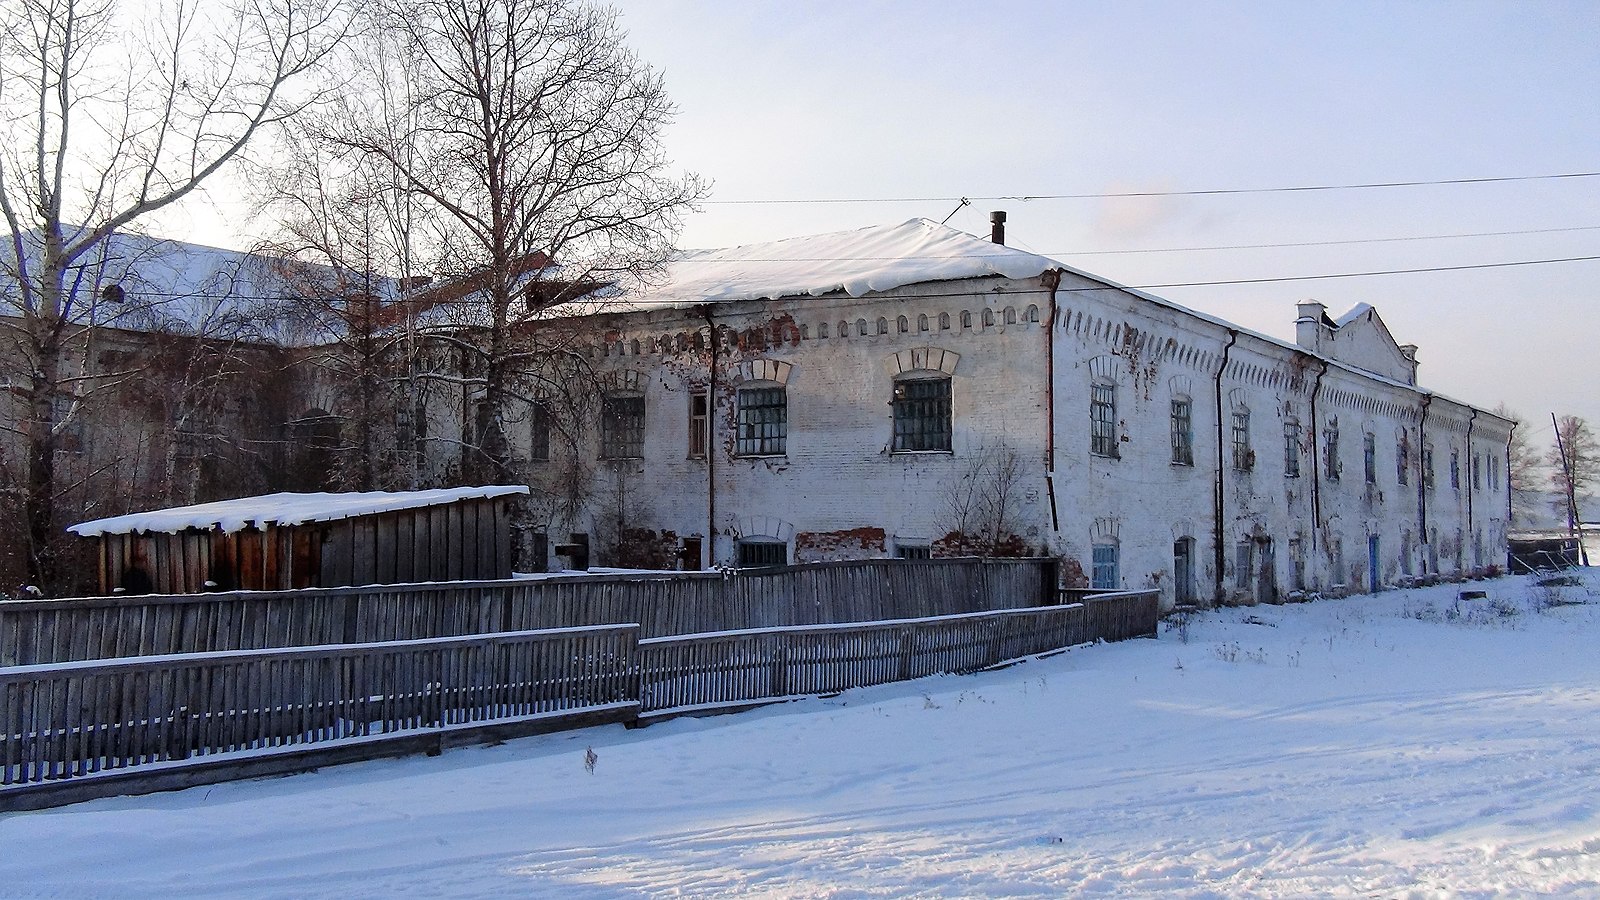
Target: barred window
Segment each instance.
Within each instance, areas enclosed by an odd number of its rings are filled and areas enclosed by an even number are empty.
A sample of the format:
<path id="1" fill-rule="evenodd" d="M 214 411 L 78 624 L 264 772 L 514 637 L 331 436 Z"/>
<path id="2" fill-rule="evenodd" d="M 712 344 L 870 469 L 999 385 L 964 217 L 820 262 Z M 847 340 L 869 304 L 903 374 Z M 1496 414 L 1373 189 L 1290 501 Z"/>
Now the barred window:
<path id="1" fill-rule="evenodd" d="M 1284 464 L 1286 477 L 1300 477 L 1300 423 L 1296 420 L 1289 420 L 1284 423 L 1283 431 L 1284 443 Z"/>
<path id="2" fill-rule="evenodd" d="M 1120 586 L 1118 548 L 1116 544 L 1099 544 L 1092 547 L 1092 566 L 1091 587 L 1100 590 L 1115 590 Z"/>
<path id="3" fill-rule="evenodd" d="M 1450 457 L 1450 484 L 1452 489 L 1460 490 L 1460 462 L 1458 450 L 1452 449 Z"/>
<path id="4" fill-rule="evenodd" d="M 951 382 L 949 378 L 904 379 L 895 383 L 892 405 L 893 411 L 893 451 L 947 451 L 951 449 Z"/>
<path id="5" fill-rule="evenodd" d="M 737 414 L 738 428 L 736 449 L 737 455 L 780 455 L 786 452 L 787 413 L 786 392 L 781 386 L 739 389 L 737 396 Z"/>
<path id="6" fill-rule="evenodd" d="M 1232 430 L 1233 468 L 1240 470 L 1251 470 L 1254 464 L 1254 455 L 1250 445 L 1250 414 L 1248 410 L 1237 410 L 1232 413 Z"/>
<path id="7" fill-rule="evenodd" d="M 601 457 L 611 459 L 642 458 L 642 450 L 645 414 L 645 402 L 643 397 L 638 395 L 607 395 L 602 401 L 601 436 Z"/>
<path id="8" fill-rule="evenodd" d="M 1192 401 L 1187 397 L 1171 399 L 1171 436 L 1172 464 L 1193 465 Z"/>
<path id="9" fill-rule="evenodd" d="M 1375 484 L 1377 467 L 1376 462 L 1376 445 L 1375 436 L 1370 433 L 1365 433 L 1363 441 L 1364 476 L 1366 484 Z"/>
<path id="10" fill-rule="evenodd" d="M 1113 457 L 1118 455 L 1116 427 L 1116 388 L 1114 384 L 1096 383 L 1091 386 L 1091 452 L 1097 455 Z"/>
<path id="11" fill-rule="evenodd" d="M 916 545 L 898 544 L 896 548 L 896 557 L 902 559 L 927 560 L 931 559 L 931 547 L 927 545 Z"/>
<path id="12" fill-rule="evenodd" d="M 787 543 L 769 539 L 747 539 L 738 541 L 738 567 L 745 568 L 787 565 Z"/>
<path id="13" fill-rule="evenodd" d="M 1338 447 L 1339 439 L 1339 430 L 1337 424 L 1330 424 L 1324 431 L 1324 475 L 1329 480 L 1339 480 L 1341 470 Z"/>
<path id="14" fill-rule="evenodd" d="M 550 421 L 546 404 L 536 402 L 532 406 L 530 414 L 530 443 L 529 460 L 537 462 L 542 462 L 550 460 Z"/>
<path id="15" fill-rule="evenodd" d="M 1397 484 L 1406 486 L 1409 482 L 1410 450 L 1408 436 L 1403 436 L 1396 446 L 1396 466 Z"/>

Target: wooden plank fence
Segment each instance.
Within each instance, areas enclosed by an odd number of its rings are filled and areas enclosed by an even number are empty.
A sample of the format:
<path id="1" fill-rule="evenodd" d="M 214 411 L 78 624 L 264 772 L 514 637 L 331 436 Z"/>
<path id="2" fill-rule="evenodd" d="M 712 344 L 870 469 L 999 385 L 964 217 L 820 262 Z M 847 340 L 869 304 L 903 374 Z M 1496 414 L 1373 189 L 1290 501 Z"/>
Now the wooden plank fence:
<path id="1" fill-rule="evenodd" d="M 349 633 L 350 617 L 386 590 L 317 592 L 302 605 L 267 596 L 252 612 L 224 597 L 149 604 L 49 601 L 58 618 L 33 617 L 36 629 L 85 627 L 89 636 L 30 644 L 80 659 L 0 667 L 0 810 L 56 805 L 99 796 L 171 789 L 390 755 L 437 751 L 441 746 L 610 722 L 637 722 L 696 711 L 728 709 L 941 673 L 963 673 L 1073 645 L 1155 633 L 1158 610 L 1156 591 L 1108 593 L 1070 604 L 845 623 L 803 623 L 646 638 L 638 623 L 608 623 L 463 635 L 110 658 L 92 656 L 198 636 L 234 644 L 267 636 L 326 637 L 337 620 Z M 461 628 L 485 621 L 461 612 L 485 601 L 480 585 L 425 586 L 434 607 L 373 604 L 391 613 L 358 622 L 356 631 Z M 583 583 L 555 584 L 571 592 L 544 597 L 543 615 L 624 614 L 631 606 L 595 603 Z M 883 579 L 879 602 L 911 581 L 894 582 L 899 565 L 843 569 L 853 579 Z M 807 592 L 840 581 L 837 573 L 797 583 L 813 617 L 857 607 L 813 601 Z M 1003 600 L 994 587 L 1019 566 L 996 578 L 974 566 L 967 582 L 988 602 Z M 168 617 L 159 626 L 112 634 L 123 610 Z M 609 586 L 639 583 L 622 577 L 598 582 Z M 495 591 L 525 586 L 525 582 L 495 583 Z M 421 610 L 438 618 L 407 619 Z M 791 598 L 788 613 L 806 607 Z"/>
<path id="2" fill-rule="evenodd" d="M 960 674 L 1082 642 L 1084 606 L 1073 605 L 850 625 L 800 626 L 645 639 L 640 642 L 641 710 L 647 715 L 668 711 L 699 710 L 838 691 L 941 674 Z"/>
<path id="3" fill-rule="evenodd" d="M 657 575 L 629 574 L 288 591 L 60 599 L 0 602 L 0 667 L 152 655 L 403 640 L 618 623 L 636 623 L 643 638 L 724 630 L 916 618 L 1056 603 L 1054 561 L 1045 559 L 1009 560 L 954 559 L 929 561 L 879 560 L 812 564 L 742 572 Z"/>
<path id="4" fill-rule="evenodd" d="M 632 721 L 637 713 L 636 627 L 627 624 L 388 643 L 174 655 L 0 669 L 0 809 L 35 806 L 45 793 L 50 804 L 68 802 L 56 788 L 88 781 L 119 781 L 118 792 L 171 788 L 241 776 L 229 770 L 243 768 L 250 774 L 306 769 L 321 761 L 303 750 L 344 749 L 346 758 L 368 758 L 499 736 L 528 734 L 602 721 Z M 108 793 L 85 784 L 78 796 Z"/>

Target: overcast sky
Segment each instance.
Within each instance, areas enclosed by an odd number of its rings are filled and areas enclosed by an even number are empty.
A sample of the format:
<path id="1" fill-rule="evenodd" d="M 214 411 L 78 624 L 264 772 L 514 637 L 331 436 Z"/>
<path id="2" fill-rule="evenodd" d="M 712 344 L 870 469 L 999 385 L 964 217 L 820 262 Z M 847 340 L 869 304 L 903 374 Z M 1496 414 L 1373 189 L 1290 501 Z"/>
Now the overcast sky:
<path id="1" fill-rule="evenodd" d="M 620 5 L 633 48 L 662 72 L 681 113 L 666 142 L 678 163 L 715 181 L 713 200 L 997 196 L 1270 187 L 1600 172 L 1600 3 L 1307 3 L 803 2 L 628 0 Z M 949 224 L 984 236 L 991 208 L 1009 211 L 1009 243 L 1134 286 L 1600 255 L 1600 177 L 1511 183 L 1155 199 L 979 200 L 952 216 Z M 1600 383 L 1592 351 L 1600 324 L 1600 261 L 1277 284 L 1157 288 L 1152 292 L 1265 333 L 1292 340 L 1295 302 L 1317 298 L 1336 316 L 1362 301 L 1377 307 L 1399 342 L 1419 344 L 1423 385 L 1485 407 L 1504 401 L 1531 420 L 1539 444 L 1549 441 L 1549 412 L 1581 414 L 1600 425 Z M 686 222 L 685 247 L 713 247 L 951 214 L 955 202 L 708 205 Z M 1561 228 L 1582 230 L 1536 234 L 1220 251 L 1108 254 L 1095 251 L 1358 240 Z"/>

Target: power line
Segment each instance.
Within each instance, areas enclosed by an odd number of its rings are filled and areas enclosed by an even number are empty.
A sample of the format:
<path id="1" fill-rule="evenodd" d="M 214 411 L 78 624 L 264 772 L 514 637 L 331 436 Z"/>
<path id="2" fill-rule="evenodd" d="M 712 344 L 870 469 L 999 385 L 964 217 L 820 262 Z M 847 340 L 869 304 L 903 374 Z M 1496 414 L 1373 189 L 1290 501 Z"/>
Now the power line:
<path id="1" fill-rule="evenodd" d="M 1093 287 L 1058 289 L 1063 293 L 1070 293 L 1109 290 L 1148 290 L 1181 287 L 1220 286 L 1319 280 L 1506 268 L 1588 261 L 1600 261 L 1600 255 L 1507 261 L 1502 262 L 1288 276 L 1132 285 L 1109 284 Z M 130 297 L 140 297 L 218 301 L 251 301 L 289 303 L 302 298 L 287 298 L 276 296 L 225 295 L 218 297 L 202 294 L 136 290 L 128 292 Z M 119 306 L 101 303 L 99 309 L 114 311 L 120 309 L 134 315 L 147 309 L 132 302 Z M 808 261 L 800 259 L 787 259 L 718 261 L 722 263 Z M 949 293 L 918 294 L 919 297 L 967 296 L 971 290 Z M 859 261 L 872 261 L 878 259 L 914 259 L 918 257 L 860 257 Z M 341 299 L 336 298 L 313 298 L 319 301 Z M 1034 289 L 1015 293 L 1040 292 Z"/>
<path id="2" fill-rule="evenodd" d="M 1600 230 L 1600 225 L 1551 228 L 1374 238 L 1275 243 L 1099 250 L 1050 251 L 1045 252 L 1025 251 L 1034 255 L 1052 257 L 1210 251 L 1352 245 L 1397 242 L 1410 242 L 1445 239 L 1525 235 Z M 1016 248 L 1006 250 L 997 248 L 995 252 L 920 256 L 850 256 L 765 258 L 755 257 L 732 260 L 717 258 L 687 258 L 674 261 L 678 263 L 706 263 L 721 264 L 745 262 L 813 262 L 919 260 L 989 259 L 1008 257 Z"/>
<path id="3" fill-rule="evenodd" d="M 1600 230 L 1600 225 L 1551 228 L 1408 236 L 1376 238 L 1252 244 L 1099 250 L 1084 250 L 1042 254 L 1052 256 L 1079 255 L 1105 255 L 1259 249 L 1335 246 L 1448 239 L 1559 233 Z"/>
<path id="4" fill-rule="evenodd" d="M 1132 287 L 1139 290 L 1181 287 L 1236 285 L 1334 279 L 1391 275 L 1488 269 L 1600 260 L 1600 255 L 1590 256 L 1512 261 L 1506 262 L 1384 270 L 1246 279 L 1151 284 Z M 1069 289 L 1075 291 L 1101 290 L 1105 288 L 1087 288 L 1083 289 Z"/>
<path id="5" fill-rule="evenodd" d="M 1259 188 L 1237 188 L 1161 191 L 1146 191 L 978 196 L 868 197 L 708 200 L 700 202 L 705 205 L 778 205 L 868 203 L 953 203 L 967 200 L 1028 202 L 1050 200 L 1199 196 L 1332 191 L 1444 185 L 1482 184 L 1600 177 L 1600 171 L 1534 175 L 1336 184 L 1302 185 Z"/>

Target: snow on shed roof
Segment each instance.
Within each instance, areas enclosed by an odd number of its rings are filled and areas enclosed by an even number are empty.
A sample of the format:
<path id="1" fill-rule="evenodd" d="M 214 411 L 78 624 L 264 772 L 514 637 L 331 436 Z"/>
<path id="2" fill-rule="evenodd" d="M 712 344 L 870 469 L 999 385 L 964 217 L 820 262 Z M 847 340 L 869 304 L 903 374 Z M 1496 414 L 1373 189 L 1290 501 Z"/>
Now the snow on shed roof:
<path id="1" fill-rule="evenodd" d="M 825 294 L 841 291 L 854 297 L 923 282 L 994 276 L 1021 278 L 1036 276 L 1062 264 L 1048 258 L 1008 247 L 918 217 L 897 225 L 883 225 L 713 250 L 686 251 L 667 265 L 667 275 L 663 283 L 645 287 L 624 303 L 639 309 L 686 306 L 695 304 Z"/>
<path id="2" fill-rule="evenodd" d="M 70 526 L 68 530 L 84 537 L 137 532 L 175 533 L 192 528 L 206 530 L 218 528 L 224 532 L 236 532 L 252 526 L 260 527 L 270 524 L 288 525 L 339 520 L 359 516 L 445 504 L 467 499 L 478 499 L 529 493 L 527 486 L 481 486 L 477 487 L 400 492 L 296 493 L 286 492 L 165 509 L 95 520 Z"/>

